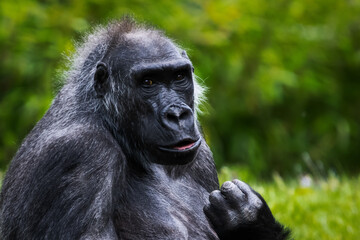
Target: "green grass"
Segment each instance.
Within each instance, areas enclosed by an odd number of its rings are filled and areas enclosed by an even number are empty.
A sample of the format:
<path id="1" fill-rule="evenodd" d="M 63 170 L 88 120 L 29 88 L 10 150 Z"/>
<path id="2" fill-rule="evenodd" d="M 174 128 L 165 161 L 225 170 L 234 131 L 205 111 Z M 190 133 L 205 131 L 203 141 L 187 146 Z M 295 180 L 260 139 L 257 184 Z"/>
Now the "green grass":
<path id="1" fill-rule="evenodd" d="M 249 184 L 262 195 L 269 205 L 275 217 L 282 223 L 292 229 L 294 239 L 329 239 L 333 240 L 338 239 L 360 239 L 360 176 L 354 178 L 330 176 L 325 180 L 312 181 L 312 183 L 306 187 L 301 185 L 299 180 L 284 181 L 280 176 L 274 175 L 273 181 L 269 182 L 258 182 L 250 178 L 246 171 L 240 171 L 239 168 L 230 168 L 226 167 L 221 169 L 219 176 L 220 183 L 234 178 L 238 178 L 245 181 Z"/>

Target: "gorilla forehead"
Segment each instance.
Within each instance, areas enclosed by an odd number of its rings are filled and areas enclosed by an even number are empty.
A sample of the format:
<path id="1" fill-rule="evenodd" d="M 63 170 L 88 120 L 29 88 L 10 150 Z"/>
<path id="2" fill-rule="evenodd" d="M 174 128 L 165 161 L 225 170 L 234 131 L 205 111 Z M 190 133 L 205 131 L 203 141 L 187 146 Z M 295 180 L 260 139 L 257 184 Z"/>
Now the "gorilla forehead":
<path id="1" fill-rule="evenodd" d="M 139 31 L 130 32 L 125 34 L 123 42 L 118 45 L 114 53 L 114 57 L 122 64 L 129 66 L 127 67 L 132 66 L 138 64 L 160 62 L 165 62 L 172 61 L 176 59 L 183 59 L 181 52 L 182 50 L 178 47 L 170 40 L 157 32 L 149 30 L 137 30 Z"/>

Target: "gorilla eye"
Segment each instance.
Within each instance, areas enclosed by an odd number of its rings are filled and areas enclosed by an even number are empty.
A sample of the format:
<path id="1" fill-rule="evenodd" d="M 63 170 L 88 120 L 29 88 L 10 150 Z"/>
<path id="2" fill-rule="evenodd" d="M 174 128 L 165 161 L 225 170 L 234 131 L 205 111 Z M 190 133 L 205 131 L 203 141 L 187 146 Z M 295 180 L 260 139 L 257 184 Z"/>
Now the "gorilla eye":
<path id="1" fill-rule="evenodd" d="M 150 79 L 144 79 L 143 82 L 144 85 L 151 86 L 153 83 L 154 82 Z"/>
<path id="2" fill-rule="evenodd" d="M 185 75 L 181 73 L 180 73 L 176 74 L 176 75 L 175 79 L 178 80 L 183 80 L 185 77 Z"/>

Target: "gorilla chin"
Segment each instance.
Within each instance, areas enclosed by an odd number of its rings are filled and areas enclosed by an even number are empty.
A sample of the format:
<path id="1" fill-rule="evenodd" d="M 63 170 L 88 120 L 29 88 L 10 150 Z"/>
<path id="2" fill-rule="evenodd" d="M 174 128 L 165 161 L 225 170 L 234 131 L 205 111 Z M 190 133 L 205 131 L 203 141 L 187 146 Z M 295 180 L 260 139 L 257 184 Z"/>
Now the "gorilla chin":
<path id="1" fill-rule="evenodd" d="M 199 148 L 201 144 L 201 138 L 196 139 L 198 140 L 188 140 L 190 139 L 183 140 L 175 144 L 171 144 L 167 146 L 160 146 L 157 148 L 156 155 L 158 155 L 158 159 L 157 157 L 155 162 L 163 165 L 184 165 L 193 161 L 196 157 L 198 153 Z"/>

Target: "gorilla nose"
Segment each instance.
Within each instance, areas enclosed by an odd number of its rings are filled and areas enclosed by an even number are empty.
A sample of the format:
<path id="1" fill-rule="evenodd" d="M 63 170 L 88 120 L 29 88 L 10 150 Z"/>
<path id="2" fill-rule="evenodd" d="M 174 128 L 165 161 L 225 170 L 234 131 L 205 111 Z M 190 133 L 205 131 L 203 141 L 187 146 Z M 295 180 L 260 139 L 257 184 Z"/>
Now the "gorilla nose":
<path id="1" fill-rule="evenodd" d="M 188 128 L 193 127 L 194 122 L 193 113 L 191 109 L 191 108 L 184 104 L 180 104 L 182 105 L 170 105 L 164 108 L 161 115 L 161 120 L 164 125 L 168 128 L 174 130 L 179 130 Z"/>

